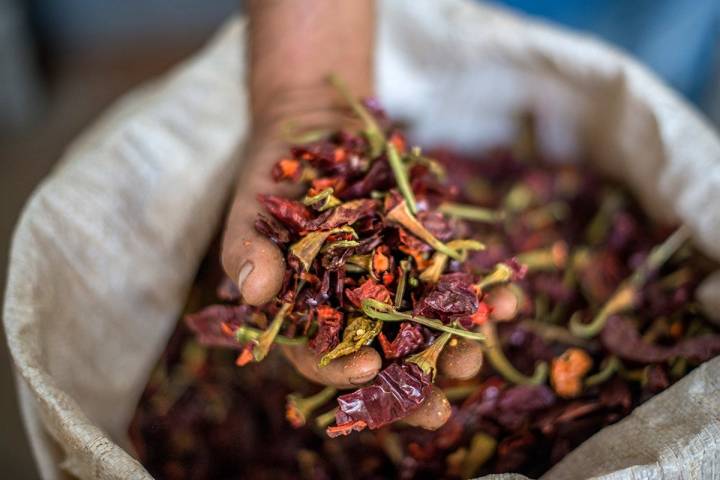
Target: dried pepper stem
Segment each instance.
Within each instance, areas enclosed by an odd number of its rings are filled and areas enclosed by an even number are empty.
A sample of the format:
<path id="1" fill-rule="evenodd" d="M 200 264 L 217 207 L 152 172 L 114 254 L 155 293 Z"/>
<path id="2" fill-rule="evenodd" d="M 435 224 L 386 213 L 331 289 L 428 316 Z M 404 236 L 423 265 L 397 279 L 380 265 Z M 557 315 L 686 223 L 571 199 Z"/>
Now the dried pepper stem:
<path id="1" fill-rule="evenodd" d="M 302 145 L 316 142 L 328 137 L 333 132 L 328 129 L 314 129 L 301 132 L 298 130 L 303 130 L 294 122 L 285 122 L 281 128 L 281 136 L 284 141 L 290 144 L 298 145 Z"/>
<path id="2" fill-rule="evenodd" d="M 266 330 L 257 338 L 255 347 L 252 352 L 255 361 L 258 362 L 262 361 L 267 355 L 273 342 L 274 342 L 283 323 L 286 315 L 293 306 L 289 303 L 284 303 L 281 307 Z"/>
<path id="3" fill-rule="evenodd" d="M 447 255 L 452 258 L 458 260 L 462 259 L 461 253 L 452 249 L 439 240 L 418 221 L 410 211 L 405 201 L 402 201 L 390 211 L 387 215 L 388 220 L 392 221 L 401 225 L 436 250 Z"/>
<path id="4" fill-rule="evenodd" d="M 621 365 L 617 370 L 620 376 L 624 379 L 630 381 L 637 382 L 643 385 L 647 382 L 647 368 L 649 367 L 645 367 L 634 369 L 628 369 Z"/>
<path id="5" fill-rule="evenodd" d="M 494 210 L 470 205 L 451 202 L 444 202 L 439 207 L 439 211 L 452 217 L 485 223 L 496 223 L 504 220 L 506 216 L 505 212 L 501 210 Z"/>
<path id="6" fill-rule="evenodd" d="M 586 339 L 575 336 L 567 329 L 558 325 L 549 324 L 544 322 L 529 320 L 525 320 L 521 322 L 521 326 L 529 330 L 538 335 L 545 340 L 549 342 L 556 342 L 579 347 L 589 350 L 593 349 L 593 343 Z"/>
<path id="7" fill-rule="evenodd" d="M 585 386 L 590 387 L 598 385 L 608 380 L 618 371 L 622 368 L 622 364 L 618 358 L 613 355 L 608 358 L 604 366 L 601 370 L 585 379 Z"/>
<path id="8" fill-rule="evenodd" d="M 479 333 L 448 326 L 444 324 L 439 320 L 422 317 L 395 310 L 392 306 L 370 298 L 365 298 L 362 303 L 362 309 L 365 314 L 370 317 L 378 320 L 389 321 L 409 321 L 418 323 L 432 329 L 456 335 L 462 337 L 481 341 L 485 340 L 485 335 Z"/>
<path id="9" fill-rule="evenodd" d="M 317 203 L 322 201 L 323 203 L 317 210 L 321 212 L 342 204 L 338 198 L 334 196 L 334 189 L 330 187 L 325 189 L 319 193 L 313 196 L 305 196 L 302 201 L 303 204 L 309 206 L 315 205 Z"/>
<path id="10" fill-rule="evenodd" d="M 386 142 L 386 149 L 388 162 L 393 172 L 398 188 L 403 196 L 410 211 L 413 215 L 417 213 L 417 207 L 413 191 L 409 181 L 406 167 L 403 163 L 401 158 L 392 142 Z"/>
<path id="11" fill-rule="evenodd" d="M 568 203 L 556 201 L 540 207 L 526 211 L 522 217 L 522 222 L 527 228 L 536 229 L 543 229 L 557 222 L 564 220 L 569 214 L 569 208 L 567 204 Z"/>
<path id="12" fill-rule="evenodd" d="M 589 251 L 584 248 L 576 248 L 569 256 L 570 259 L 567 267 L 564 272 L 562 283 L 567 290 L 573 290 L 577 285 L 578 270 L 585 267 L 589 260 Z M 554 324 L 560 323 L 562 319 L 566 318 L 567 310 L 567 303 L 563 302 L 557 302 L 549 316 L 549 323 Z"/>
<path id="13" fill-rule="evenodd" d="M 536 200 L 535 195 L 528 185 L 522 182 L 517 182 L 511 189 L 503 200 L 503 210 L 513 213 L 522 211 L 531 206 Z"/>
<path id="14" fill-rule="evenodd" d="M 588 226 L 585 233 L 586 239 L 590 245 L 597 245 L 605 238 L 612 225 L 612 220 L 615 215 L 624 205 L 625 201 L 623 195 L 615 189 L 605 193 L 600 207 L 597 213 Z"/>
<path id="15" fill-rule="evenodd" d="M 333 398 L 338 391 L 332 387 L 326 387 L 319 392 L 309 397 L 303 397 L 298 394 L 292 394 L 288 395 L 286 405 L 286 417 L 295 428 L 298 428 L 305 425 L 308 417 L 312 414 L 312 412 Z"/>
<path id="16" fill-rule="evenodd" d="M 443 390 L 444 393 L 447 399 L 452 402 L 453 401 L 461 400 L 468 397 L 478 389 L 480 385 L 468 385 L 466 386 L 451 387 Z"/>
<path id="17" fill-rule="evenodd" d="M 242 325 L 235 332 L 236 339 L 240 342 L 257 341 L 264 332 L 264 330 L 257 329 L 246 325 Z M 280 345 L 296 346 L 307 344 L 307 337 L 298 337 L 292 338 L 280 335 L 276 335 L 274 342 Z"/>
<path id="18" fill-rule="evenodd" d="M 385 137 L 381 129 L 375 119 L 356 97 L 351 94 L 346 84 L 335 74 L 329 75 L 329 83 L 335 87 L 354 112 L 363 122 L 365 127 L 364 132 L 371 148 L 371 156 L 376 157 L 382 152 L 385 141 Z"/>
<path id="19" fill-rule="evenodd" d="M 449 258 L 446 254 L 439 252 L 435 252 L 431 259 L 430 265 L 420 273 L 419 278 L 423 282 L 432 284 L 437 283 L 440 277 L 446 268 Z"/>
<path id="20" fill-rule="evenodd" d="M 379 436 L 380 443 L 385 453 L 395 465 L 400 465 L 402 462 L 404 457 L 403 448 L 403 443 L 397 433 L 390 431 L 383 431 Z"/>
<path id="21" fill-rule="evenodd" d="M 570 329 L 574 335 L 586 338 L 594 337 L 600 333 L 609 317 L 636 308 L 638 290 L 646 283 L 651 274 L 659 269 L 678 250 L 690 239 L 690 230 L 683 226 L 679 228 L 662 243 L 654 247 L 642 265 L 627 279 L 623 282 L 590 323 L 582 324 L 580 315 L 573 315 L 570 320 Z"/>
<path id="22" fill-rule="evenodd" d="M 407 274 L 410 268 L 409 260 L 401 260 L 400 263 L 400 274 L 395 294 L 394 303 L 395 308 L 397 309 L 401 308 L 406 286 L 407 280 Z"/>
<path id="23" fill-rule="evenodd" d="M 348 226 L 343 226 L 331 230 L 311 232 L 307 234 L 290 247 L 290 253 L 296 257 L 302 264 L 305 270 L 309 271 L 313 261 L 321 250 L 325 242 L 330 235 L 338 233 L 350 233 L 353 237 L 357 238 L 355 230 Z M 350 244 L 350 247 L 357 245 L 357 242 Z M 339 248 L 336 244 L 334 248 Z"/>
<path id="24" fill-rule="evenodd" d="M 481 330 L 485 337 L 486 352 L 489 360 L 494 369 L 503 376 L 506 380 L 519 385 L 538 385 L 544 383 L 548 373 L 548 366 L 546 362 L 541 362 L 536 365 L 534 373 L 531 377 L 527 377 L 516 369 L 505 356 L 502 350 L 497 334 L 495 326 L 492 322 L 487 322 L 481 326 Z"/>
<path id="25" fill-rule="evenodd" d="M 334 408 L 330 410 L 319 415 L 315 419 L 315 424 L 318 428 L 323 430 L 333 423 L 335 422 L 337 412 L 338 408 Z"/>
<path id="26" fill-rule="evenodd" d="M 492 271 L 477 283 L 475 284 L 475 288 L 479 291 L 484 291 L 491 287 L 506 283 L 511 281 L 513 276 L 513 270 L 509 265 L 503 262 L 495 264 Z"/>
<path id="27" fill-rule="evenodd" d="M 559 270 L 565 267 L 567 260 L 567 245 L 562 241 L 556 241 L 550 247 L 521 253 L 516 257 L 518 262 L 526 266 L 530 272 Z"/>
<path id="28" fill-rule="evenodd" d="M 419 366 L 421 370 L 434 381 L 437 369 L 437 361 L 440 354 L 451 337 L 452 333 L 445 332 L 438 337 L 430 346 L 421 352 L 412 355 L 406 358 L 406 363 L 413 363 Z"/>
<path id="29" fill-rule="evenodd" d="M 419 277 L 423 282 L 430 283 L 437 283 L 440 277 L 446 268 L 449 257 L 445 254 L 441 252 L 435 252 L 428 267 L 422 271 Z M 469 250 L 478 251 L 486 249 L 484 244 L 478 241 L 472 240 L 459 239 L 448 242 L 447 246 L 452 249 L 460 252 L 461 257 L 460 261 L 466 261 Z"/>
<path id="30" fill-rule="evenodd" d="M 494 455 L 497 445 L 497 439 L 484 432 L 479 432 L 474 435 L 471 441 L 469 449 L 462 462 L 461 471 L 462 478 L 471 478 L 475 476 L 477 471 Z"/>
<path id="31" fill-rule="evenodd" d="M 444 180 L 446 179 L 447 175 L 445 167 L 436 160 L 423 155 L 420 147 L 416 146 L 411 148 L 409 156 L 411 164 L 419 164 L 427 167 L 429 171 L 439 179 Z"/>
<path id="32" fill-rule="evenodd" d="M 372 255 L 353 255 L 347 258 L 346 269 L 349 271 L 353 271 L 347 268 L 348 266 L 357 267 L 359 272 L 371 272 Z"/>
<path id="33" fill-rule="evenodd" d="M 338 240 L 338 241 L 325 245 L 321 248 L 320 253 L 327 253 L 333 250 L 338 249 L 344 248 L 344 249 L 357 247 L 361 244 L 355 240 Z"/>
<path id="34" fill-rule="evenodd" d="M 675 361 L 671 367 L 670 371 L 670 375 L 674 378 L 680 378 L 684 376 L 687 370 L 688 366 L 688 362 L 687 358 L 683 357 L 678 357 Z"/>

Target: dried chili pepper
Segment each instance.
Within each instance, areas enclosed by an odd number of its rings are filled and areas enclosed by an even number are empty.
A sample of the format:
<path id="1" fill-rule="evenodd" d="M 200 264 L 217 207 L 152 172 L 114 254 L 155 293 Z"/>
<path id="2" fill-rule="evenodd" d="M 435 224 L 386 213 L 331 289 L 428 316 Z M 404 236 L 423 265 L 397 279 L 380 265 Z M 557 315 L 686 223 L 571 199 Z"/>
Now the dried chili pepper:
<path id="1" fill-rule="evenodd" d="M 430 383 L 428 378 L 417 366 L 393 363 L 378 374 L 372 385 L 361 388 L 350 394 L 341 395 L 338 399 L 339 409 L 336 415 L 336 422 L 338 427 L 352 425 L 353 429 L 362 428 L 366 426 L 371 429 L 376 429 L 402 418 L 420 406 L 430 391 Z M 328 433 L 332 435 L 350 433 L 347 429 L 340 431 L 331 429 Z"/>

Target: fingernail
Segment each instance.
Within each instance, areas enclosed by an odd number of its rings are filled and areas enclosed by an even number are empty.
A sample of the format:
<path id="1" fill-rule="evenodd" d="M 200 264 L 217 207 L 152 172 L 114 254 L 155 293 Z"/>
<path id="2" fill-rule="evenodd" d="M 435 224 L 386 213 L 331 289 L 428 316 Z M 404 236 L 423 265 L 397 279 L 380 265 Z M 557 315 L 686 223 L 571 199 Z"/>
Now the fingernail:
<path id="1" fill-rule="evenodd" d="M 241 268 L 239 272 L 237 282 L 238 290 L 242 292 L 243 285 L 247 278 L 253 270 L 255 265 L 250 261 L 246 261 Z"/>

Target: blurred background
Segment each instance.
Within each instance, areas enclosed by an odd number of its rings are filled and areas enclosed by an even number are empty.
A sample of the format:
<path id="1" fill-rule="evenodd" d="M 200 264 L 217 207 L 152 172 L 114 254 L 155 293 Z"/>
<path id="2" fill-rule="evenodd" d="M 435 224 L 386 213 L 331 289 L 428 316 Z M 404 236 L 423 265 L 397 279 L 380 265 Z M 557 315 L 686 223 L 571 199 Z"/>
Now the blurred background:
<path id="1" fill-rule="evenodd" d="M 39 181 L 48 173 L 73 138 L 119 96 L 148 79 L 158 76 L 198 49 L 229 16 L 242 11 L 242 0 L 0 0 L 0 292 L 4 292 L 8 253 L 12 230 L 23 204 Z M 716 125 L 720 124 L 720 0 L 575 0 L 494 0 L 498 4 L 599 36 L 638 57 L 710 118 Z M 0 346 L 0 466 L 5 478 L 30 479 L 37 475 L 18 413 L 12 372 L 4 340 Z"/>

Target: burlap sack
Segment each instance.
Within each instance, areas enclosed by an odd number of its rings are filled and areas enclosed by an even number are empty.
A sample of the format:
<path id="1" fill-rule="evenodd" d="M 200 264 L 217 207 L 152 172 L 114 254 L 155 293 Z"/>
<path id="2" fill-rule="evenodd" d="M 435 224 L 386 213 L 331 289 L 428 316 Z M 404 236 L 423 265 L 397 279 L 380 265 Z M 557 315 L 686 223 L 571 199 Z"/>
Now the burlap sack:
<path id="1" fill-rule="evenodd" d="M 36 191 L 25 210 L 14 236 L 4 317 L 9 344 L 17 369 L 23 414 L 43 476 L 49 480 L 71 474 L 81 478 L 138 479 L 150 477 L 128 451 L 126 428 L 150 370 L 173 328 L 193 274 L 215 228 L 238 163 L 236 153 L 246 134 L 246 93 L 242 90 L 245 23 L 233 20 L 202 53 L 154 85 L 128 95 L 72 146 L 56 170 Z M 720 260 L 720 140 L 697 113 L 638 64 L 597 41 L 464 1 L 395 0 L 382 4 L 378 49 L 378 85 L 381 99 L 393 115 L 413 120 L 412 134 L 424 144 L 443 142 L 471 149 L 505 142 L 513 137 L 515 113 L 530 106 L 539 114 L 543 148 L 564 159 L 584 152 L 593 164 L 630 185 L 648 210 L 661 220 L 680 219 L 692 228 L 697 245 Z M 720 358 L 709 362 L 617 424 L 596 434 L 547 474 L 546 478 L 720 478 Z M 719 312 L 720 277 L 701 291 L 712 312 Z"/>

